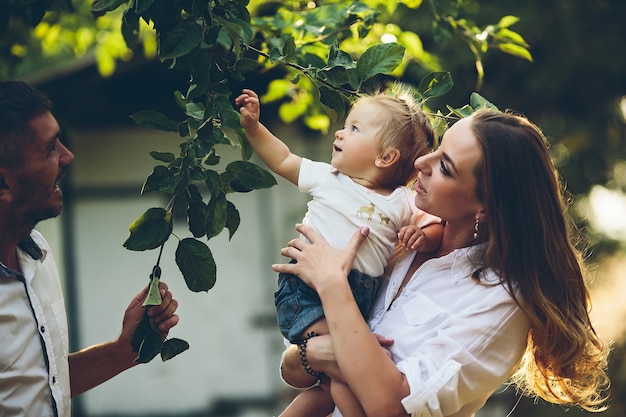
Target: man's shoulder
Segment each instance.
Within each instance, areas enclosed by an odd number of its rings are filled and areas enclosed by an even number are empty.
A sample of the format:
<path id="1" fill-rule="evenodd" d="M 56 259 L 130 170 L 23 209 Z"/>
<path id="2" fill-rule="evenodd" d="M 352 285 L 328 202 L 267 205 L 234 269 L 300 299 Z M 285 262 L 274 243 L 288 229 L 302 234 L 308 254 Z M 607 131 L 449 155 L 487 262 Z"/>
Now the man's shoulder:
<path id="1" fill-rule="evenodd" d="M 42 258 L 44 249 L 45 251 L 49 250 L 49 246 L 46 240 L 43 235 L 39 232 L 33 229 L 30 234 L 30 235 L 25 238 L 19 242 L 18 247 L 30 255 L 32 258 L 37 260 Z"/>

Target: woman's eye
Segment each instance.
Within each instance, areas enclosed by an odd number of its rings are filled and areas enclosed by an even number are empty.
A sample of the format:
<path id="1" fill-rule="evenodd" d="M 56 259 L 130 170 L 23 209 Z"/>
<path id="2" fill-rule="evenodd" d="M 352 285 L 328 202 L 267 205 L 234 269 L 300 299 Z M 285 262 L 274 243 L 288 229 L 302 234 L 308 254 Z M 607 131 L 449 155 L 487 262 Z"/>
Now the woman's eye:
<path id="1" fill-rule="evenodd" d="M 444 162 L 442 158 L 440 161 L 440 169 L 443 175 L 448 176 L 450 176 L 450 173 L 446 167 Z"/>

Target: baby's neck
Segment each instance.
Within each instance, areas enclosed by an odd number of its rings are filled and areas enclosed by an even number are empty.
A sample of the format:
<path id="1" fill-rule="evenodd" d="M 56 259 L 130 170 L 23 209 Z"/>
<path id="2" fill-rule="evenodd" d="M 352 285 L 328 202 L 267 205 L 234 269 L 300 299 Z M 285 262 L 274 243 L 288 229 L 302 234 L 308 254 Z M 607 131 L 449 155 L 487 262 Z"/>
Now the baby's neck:
<path id="1" fill-rule="evenodd" d="M 386 196 L 391 194 L 395 188 L 391 188 L 387 186 L 384 186 L 380 184 L 377 184 L 369 180 L 362 178 L 350 177 L 354 182 L 378 194 Z"/>

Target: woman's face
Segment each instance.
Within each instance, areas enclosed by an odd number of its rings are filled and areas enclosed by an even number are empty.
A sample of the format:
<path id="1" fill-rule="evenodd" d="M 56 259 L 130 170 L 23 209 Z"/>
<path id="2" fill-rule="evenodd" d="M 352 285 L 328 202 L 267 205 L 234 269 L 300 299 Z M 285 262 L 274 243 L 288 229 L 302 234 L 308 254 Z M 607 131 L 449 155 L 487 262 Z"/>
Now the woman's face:
<path id="1" fill-rule="evenodd" d="M 482 158 L 482 152 L 477 140 L 471 129 L 472 118 L 468 117 L 458 121 L 446 131 L 439 146 L 436 151 L 418 158 L 415 163 L 415 167 L 418 171 L 418 178 L 414 186 L 416 193 L 415 201 L 417 208 L 437 216 L 450 223 L 457 222 L 468 222 L 473 226 L 474 218 L 478 210 L 484 207 L 475 194 L 477 180 L 475 176 L 475 166 Z"/>

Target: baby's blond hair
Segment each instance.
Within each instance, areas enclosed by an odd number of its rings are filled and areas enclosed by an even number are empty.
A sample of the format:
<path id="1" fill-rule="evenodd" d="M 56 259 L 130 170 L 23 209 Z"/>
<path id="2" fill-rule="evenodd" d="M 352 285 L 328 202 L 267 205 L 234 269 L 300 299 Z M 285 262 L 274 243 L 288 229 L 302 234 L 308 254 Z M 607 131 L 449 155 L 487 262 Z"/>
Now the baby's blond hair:
<path id="1" fill-rule="evenodd" d="M 394 187 L 408 184 L 414 180 L 416 175 L 414 163 L 417 158 L 429 152 L 433 147 L 435 140 L 435 132 L 426 114 L 422 111 L 413 95 L 405 88 L 395 86 L 388 91 L 362 97 L 355 102 L 353 109 L 364 103 L 375 104 L 382 109 L 377 120 L 380 124 L 380 128 L 377 134 L 381 147 L 380 151 L 382 155 L 389 150 L 395 148 L 400 152 L 400 158 L 390 175 L 384 182 L 385 186 Z"/>

